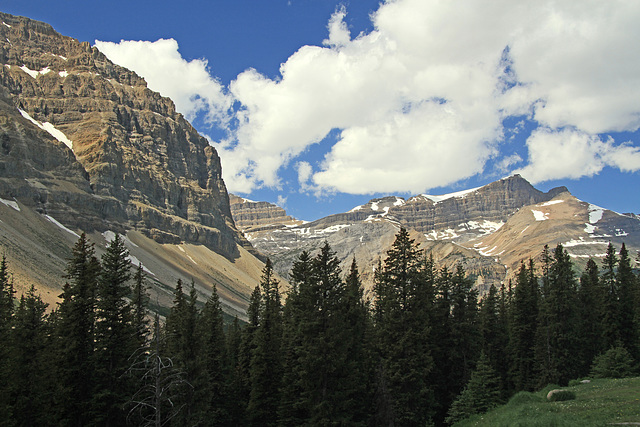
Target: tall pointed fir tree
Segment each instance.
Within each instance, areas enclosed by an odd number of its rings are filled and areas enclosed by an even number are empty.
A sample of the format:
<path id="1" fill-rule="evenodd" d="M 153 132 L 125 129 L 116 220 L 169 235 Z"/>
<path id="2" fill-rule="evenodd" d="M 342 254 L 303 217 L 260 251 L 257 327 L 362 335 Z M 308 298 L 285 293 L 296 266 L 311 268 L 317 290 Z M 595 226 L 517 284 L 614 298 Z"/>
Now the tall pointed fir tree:
<path id="1" fill-rule="evenodd" d="M 216 287 L 214 285 L 212 291 L 201 312 L 196 331 L 200 342 L 198 358 L 200 374 L 196 380 L 194 397 L 198 403 L 198 415 L 196 419 L 197 425 L 216 426 L 226 426 L 234 424 L 238 421 L 231 418 L 229 380 L 230 376 L 227 361 L 226 345 L 223 324 L 223 315 Z"/>
<path id="2" fill-rule="evenodd" d="M 268 258 L 262 273 L 260 285 L 262 294 L 262 303 L 260 309 L 258 326 L 254 338 L 255 346 L 253 350 L 250 366 L 250 378 L 251 388 L 248 406 L 248 412 L 250 425 L 257 426 L 275 426 L 277 422 L 277 413 L 281 398 L 282 374 L 281 342 L 282 338 L 282 309 L 278 287 L 279 283 L 276 279 L 271 262 Z"/>
<path id="3" fill-rule="evenodd" d="M 131 298 L 132 320 L 133 325 L 136 332 L 136 339 L 139 347 L 145 346 L 150 332 L 147 319 L 149 298 L 148 289 L 146 284 L 145 275 L 142 264 L 140 263 L 133 277 L 133 286 Z"/>
<path id="4" fill-rule="evenodd" d="M 613 245 L 609 243 L 605 256 L 602 260 L 602 273 L 601 280 L 604 291 L 602 330 L 603 345 L 605 350 L 619 346 L 623 340 L 620 334 L 619 291 L 616 276 L 618 261 Z"/>
<path id="5" fill-rule="evenodd" d="M 237 388 L 238 398 L 241 402 L 244 409 L 244 419 L 242 424 L 246 425 L 248 422 L 248 405 L 250 397 L 251 387 L 251 360 L 256 344 L 256 334 L 259 326 L 262 301 L 262 293 L 260 289 L 260 285 L 256 285 L 250 296 L 247 312 L 247 324 L 241 331 L 240 342 L 238 352 L 238 359 L 236 369 L 238 386 Z"/>
<path id="6" fill-rule="evenodd" d="M 538 385 L 543 386 L 550 383 L 566 385 L 571 378 L 576 378 L 578 374 L 578 365 L 575 360 L 579 350 L 578 346 L 579 320 L 578 313 L 577 286 L 571 260 L 568 254 L 559 243 L 553 252 L 553 260 L 550 270 L 549 282 L 543 289 L 542 301 L 540 308 L 538 335 L 542 341 L 536 349 L 538 365 Z"/>
<path id="7" fill-rule="evenodd" d="M 7 260 L 5 254 L 0 261 L 0 343 L 9 343 L 12 327 L 14 307 L 14 293 L 13 284 L 9 273 Z M 0 413 L 5 413 L 9 418 L 11 406 L 9 400 L 10 394 L 10 377 L 11 371 L 9 362 L 10 358 L 9 347 L 6 345 L 0 345 Z"/>
<path id="8" fill-rule="evenodd" d="M 580 354 L 579 359 L 580 369 L 579 376 L 583 376 L 588 375 L 592 363 L 596 356 L 604 351 L 602 343 L 602 331 L 604 291 L 600 281 L 598 265 L 592 258 L 590 258 L 580 279 L 580 286 L 578 292 L 580 328 Z"/>
<path id="9" fill-rule="evenodd" d="M 338 424 L 343 425 L 363 425 L 371 409 L 367 405 L 367 370 L 364 343 L 367 324 L 367 312 L 361 297 L 357 266 L 352 270 L 349 287 L 340 277 L 339 261 L 326 241 L 318 255 L 308 264 L 304 257 L 297 262 L 291 277 L 299 277 L 301 270 L 307 269 L 311 274 L 301 281 L 293 280 L 294 288 L 285 308 L 287 315 L 294 314 L 286 321 L 285 336 L 293 340 L 284 347 L 294 346 L 284 355 L 288 356 L 286 365 L 285 378 L 293 383 L 284 385 L 283 404 L 281 408 L 281 424 L 293 425 L 294 421 L 316 425 Z"/>
<path id="10" fill-rule="evenodd" d="M 498 376 L 493 368 L 484 352 L 482 352 L 480 356 L 476 367 L 472 373 L 469 380 L 464 389 L 459 395 L 453 403 L 449 411 L 449 415 L 445 421 L 449 424 L 453 424 L 472 415 L 480 413 L 484 413 L 502 403 Z"/>
<path id="11" fill-rule="evenodd" d="M 386 413 L 377 415 L 387 418 L 376 420 L 380 424 L 415 425 L 423 425 L 429 422 L 432 415 L 433 403 L 433 391 L 427 379 L 434 366 L 429 345 L 431 299 L 433 284 L 425 279 L 424 256 L 406 230 L 401 228 L 385 260 L 383 269 L 376 275 L 374 287 L 375 299 L 375 319 L 377 332 L 378 352 L 380 356 L 378 407 L 387 409 Z"/>
<path id="12" fill-rule="evenodd" d="M 283 380 L 282 395 L 278 414 L 280 426 L 295 426 L 302 425 L 308 421 L 310 416 L 310 397 L 303 383 L 304 369 L 302 362 L 306 356 L 306 349 L 304 345 L 304 337 L 300 327 L 304 325 L 303 318 L 312 312 L 313 308 L 308 299 L 303 300 L 300 289 L 302 288 L 302 296 L 307 295 L 312 277 L 312 259 L 308 251 L 303 251 L 293 264 L 289 277 L 290 288 L 283 311 L 283 340 L 282 344 L 283 364 Z"/>
<path id="13" fill-rule="evenodd" d="M 58 378 L 57 407 L 60 412 L 57 416 L 59 424 L 74 426 L 85 426 L 95 418 L 92 406 L 96 383 L 95 360 L 95 313 L 97 284 L 101 267 L 95 255 L 94 245 L 88 242 L 84 232 L 72 249 L 72 256 L 67 265 L 65 276 L 68 280 L 63 289 L 57 312 L 57 356 Z"/>
<path id="14" fill-rule="evenodd" d="M 46 313 L 47 304 L 42 301 L 39 295 L 36 295 L 33 284 L 26 294 L 22 296 L 16 310 L 11 347 L 13 351 L 11 363 L 12 374 L 10 380 L 13 386 L 12 395 L 12 417 L 16 425 L 25 426 L 47 425 L 52 421 L 50 417 L 51 406 L 50 389 L 52 382 L 49 373 L 49 352 L 47 336 L 49 332 Z"/>
<path id="15" fill-rule="evenodd" d="M 534 389 L 536 385 L 534 373 L 535 363 L 534 353 L 536 338 L 539 298 L 539 290 L 532 260 L 530 260 L 528 269 L 523 261 L 520 267 L 510 306 L 510 335 L 509 340 L 510 374 L 511 381 L 516 391 L 525 390 L 530 391 Z"/>
<path id="16" fill-rule="evenodd" d="M 96 421 L 106 426 L 124 425 L 126 417 L 123 407 L 134 392 L 131 378 L 125 374 L 131 362 L 131 358 L 138 347 L 137 332 L 133 324 L 133 314 L 129 299 L 132 293 L 128 282 L 131 278 L 129 254 L 121 237 L 117 234 L 107 247 L 102 259 L 102 268 L 97 289 L 96 316 L 96 346 L 97 376 L 98 382 L 95 396 L 95 407 L 97 408 Z"/>
<path id="17" fill-rule="evenodd" d="M 621 341 L 623 345 L 636 361 L 640 361 L 640 332 L 636 323 L 637 313 L 640 309 L 636 304 L 638 288 L 637 282 L 631 265 L 631 261 L 625 244 L 623 243 L 620 250 L 618 268 L 616 276 L 616 281 L 619 299 L 618 310 Z"/>
<path id="18" fill-rule="evenodd" d="M 479 326 L 482 339 L 482 351 L 485 355 L 489 364 L 498 376 L 500 383 L 500 389 L 503 397 L 506 397 L 508 389 L 507 378 L 508 372 L 507 368 L 508 364 L 507 348 L 508 344 L 508 332 L 506 318 L 502 316 L 506 309 L 501 300 L 502 296 L 498 292 L 495 286 L 491 285 L 489 291 L 481 300 L 479 312 Z"/>
<path id="19" fill-rule="evenodd" d="M 462 266 L 458 264 L 452 279 L 453 286 L 451 292 L 452 307 L 451 312 L 451 328 L 452 340 L 454 347 L 449 359 L 456 368 L 450 374 L 449 385 L 454 396 L 459 394 L 469 381 L 481 349 L 481 338 L 478 320 L 478 311 L 477 304 L 478 296 L 477 292 L 473 287 L 473 282 L 466 275 Z"/>
<path id="20" fill-rule="evenodd" d="M 177 394 L 173 402 L 175 406 L 174 410 L 176 414 L 172 420 L 172 425 L 178 426 L 192 424 L 194 415 L 193 399 L 195 379 L 198 377 L 196 356 L 198 351 L 198 344 L 195 330 L 197 317 L 195 285 L 192 280 L 188 297 L 184 294 L 182 281 L 178 279 L 174 294 L 174 302 L 165 323 L 166 347 L 163 351 L 175 367 L 181 374 L 184 381 L 181 393 Z"/>

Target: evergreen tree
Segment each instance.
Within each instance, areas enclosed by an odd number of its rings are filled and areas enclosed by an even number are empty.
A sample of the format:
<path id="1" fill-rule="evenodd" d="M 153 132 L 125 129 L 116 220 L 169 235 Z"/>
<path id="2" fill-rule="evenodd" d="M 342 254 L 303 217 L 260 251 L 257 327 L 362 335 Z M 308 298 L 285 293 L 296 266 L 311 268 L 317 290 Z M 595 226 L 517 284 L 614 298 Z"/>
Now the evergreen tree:
<path id="1" fill-rule="evenodd" d="M 131 302 L 132 314 L 132 321 L 136 336 L 138 346 L 145 346 L 149 332 L 149 326 L 147 320 L 148 305 L 149 299 L 148 288 L 145 282 L 145 274 L 141 263 L 140 263 L 133 277 L 134 286 L 133 287 Z"/>
<path id="2" fill-rule="evenodd" d="M 446 420 L 448 424 L 453 424 L 472 415 L 480 413 L 484 413 L 497 406 L 501 403 L 501 396 L 498 376 L 491 366 L 484 352 L 481 355 L 468 383 L 464 389 L 453 403 L 449 411 L 449 415 Z"/>
<path id="3" fill-rule="evenodd" d="M 96 345 L 97 377 L 99 382 L 96 386 L 95 403 L 96 412 L 95 420 L 105 425 L 123 425 L 127 416 L 122 409 L 133 393 L 132 385 L 128 376 L 124 375 L 130 364 L 130 359 L 138 348 L 137 331 L 133 324 L 133 313 L 128 301 L 132 292 L 128 282 L 131 278 L 128 252 L 121 237 L 116 234 L 114 239 L 108 245 L 102 259 L 102 269 L 98 283 L 96 309 L 97 318 L 96 327 Z"/>
<path id="4" fill-rule="evenodd" d="M 465 271 L 461 265 L 457 265 L 456 270 L 452 278 L 451 299 L 452 303 L 451 314 L 451 338 L 453 346 L 449 359 L 454 368 L 451 373 L 449 380 L 450 391 L 454 395 L 458 395 L 469 381 L 481 349 L 481 337 L 478 322 L 477 302 L 478 298 L 477 292 L 473 288 L 473 283 L 465 275 Z"/>
<path id="5" fill-rule="evenodd" d="M 182 373 L 184 380 L 190 387 L 181 387 L 183 393 L 175 396 L 174 405 L 178 409 L 177 414 L 172 420 L 172 425 L 186 425 L 193 422 L 193 399 L 194 385 L 198 376 L 196 355 L 199 349 L 195 330 L 197 317 L 195 284 L 192 280 L 188 297 L 183 293 L 183 282 L 179 279 L 175 288 L 173 305 L 167 318 L 165 326 L 166 332 L 166 350 L 163 351 L 178 371 Z"/>
<path id="6" fill-rule="evenodd" d="M 594 358 L 604 350 L 602 343 L 602 326 L 603 316 L 604 290 L 601 285 L 597 263 L 591 258 L 590 258 L 580 279 L 580 286 L 578 291 L 580 328 L 579 336 L 581 337 L 580 344 L 581 349 L 579 354 L 580 366 L 579 376 L 587 375 Z"/>
<path id="7" fill-rule="evenodd" d="M 293 265 L 290 275 L 290 287 L 283 313 L 283 379 L 282 398 L 279 409 L 279 425 L 284 426 L 295 426 L 302 425 L 310 419 L 310 397 L 303 382 L 305 371 L 304 373 L 303 361 L 307 355 L 308 350 L 304 345 L 304 336 L 301 329 L 303 318 L 313 312 L 313 303 L 306 298 L 302 299 L 300 291 L 302 287 L 302 295 L 306 297 L 311 286 L 312 272 L 312 259 L 308 251 L 303 251 Z"/>
<path id="8" fill-rule="evenodd" d="M 510 306 L 510 336 L 509 340 L 510 372 L 511 381 L 516 391 L 523 390 L 533 390 L 535 386 L 534 368 L 535 364 L 534 353 L 539 301 L 539 290 L 536 284 L 533 261 L 530 259 L 529 268 L 522 262 L 518 275 Z"/>
<path id="9" fill-rule="evenodd" d="M 260 307 L 258 328 L 255 332 L 254 340 L 255 346 L 253 350 L 250 366 L 250 377 L 251 387 L 248 409 L 250 425 L 273 426 L 277 424 L 277 412 L 281 399 L 282 366 L 281 351 L 282 329 L 282 309 L 278 287 L 279 283 L 275 278 L 271 261 L 268 259 L 263 270 L 260 284 L 262 296 L 262 303 Z"/>
<path id="10" fill-rule="evenodd" d="M 68 263 L 65 276 L 69 281 L 64 286 L 57 312 L 57 353 L 58 385 L 61 389 L 55 394 L 58 399 L 56 405 L 60 412 L 57 417 L 59 424 L 74 426 L 85 426 L 93 419 L 92 406 L 96 375 L 95 370 L 95 320 L 96 290 L 101 266 L 95 255 L 94 245 L 88 242 L 83 232 L 72 250 L 72 257 Z"/>
<path id="11" fill-rule="evenodd" d="M 497 288 L 493 284 L 489 290 L 488 294 L 484 296 L 481 302 L 479 312 L 479 325 L 482 338 L 482 351 L 485 355 L 488 362 L 492 369 L 497 373 L 500 380 L 500 389 L 503 396 L 507 393 L 508 388 L 507 381 L 507 361 L 508 329 L 506 317 L 506 301 L 503 300 L 504 296 L 504 286 L 499 296 Z"/>
<path id="12" fill-rule="evenodd" d="M 15 313 L 13 336 L 11 341 L 13 350 L 11 366 L 12 374 L 9 380 L 12 386 L 12 414 L 16 425 L 25 426 L 45 425 L 51 422 L 49 411 L 50 407 L 50 392 L 48 388 L 50 385 L 47 368 L 49 368 L 47 335 L 49 331 L 47 327 L 45 311 L 47 306 L 35 292 L 33 284 L 26 295 L 22 295 Z"/>
<path id="13" fill-rule="evenodd" d="M 291 341 L 287 342 L 285 379 L 291 383 L 284 383 L 283 403 L 281 407 L 281 425 L 298 425 L 305 422 L 314 425 L 338 424 L 343 425 L 363 425 L 371 409 L 367 405 L 367 356 L 365 340 L 367 324 L 367 310 L 362 300 L 357 266 L 353 265 L 347 285 L 340 277 L 339 260 L 326 242 L 318 254 L 311 262 L 304 253 L 295 265 L 292 274 L 294 286 L 285 307 L 286 319 L 285 337 Z M 311 273 L 303 277 L 299 274 L 305 270 Z"/>
<path id="14" fill-rule="evenodd" d="M 429 345 L 431 299 L 433 283 L 426 279 L 424 260 L 421 252 L 406 230 L 402 227 L 388 253 L 382 271 L 377 275 L 374 287 L 375 297 L 375 317 L 377 333 L 378 350 L 381 360 L 380 371 L 381 377 L 379 395 L 386 397 L 387 402 L 379 402 L 379 406 L 388 407 L 390 420 L 378 420 L 385 423 L 390 421 L 399 425 L 423 425 L 429 421 L 432 415 L 433 401 L 433 390 L 427 380 L 433 366 Z"/>
<path id="15" fill-rule="evenodd" d="M 602 261 L 603 264 L 601 282 L 604 289 L 604 296 L 602 329 L 603 347 L 607 349 L 618 346 L 622 339 L 620 333 L 621 327 L 620 322 L 619 303 L 619 291 L 616 279 L 616 273 L 618 261 L 613 245 L 609 243 L 606 254 Z"/>
<path id="16" fill-rule="evenodd" d="M 640 339 L 638 326 L 636 322 L 637 311 L 640 311 L 636 303 L 636 298 L 637 288 L 636 279 L 631 266 L 631 261 L 628 252 L 624 243 L 623 243 L 619 253 L 619 258 L 618 267 L 616 275 L 616 285 L 618 292 L 618 312 L 619 318 L 618 323 L 620 330 L 621 343 L 629 352 L 636 361 L 640 361 Z"/>
<path id="17" fill-rule="evenodd" d="M 251 360 L 256 344 L 256 333 L 259 327 L 261 304 L 262 306 L 262 294 L 260 289 L 260 285 L 257 285 L 250 296 L 249 305 L 247 310 L 248 324 L 242 329 L 236 369 L 238 386 L 237 391 L 239 399 L 245 409 L 245 419 L 243 424 L 248 424 L 248 414 L 247 409 L 250 396 L 251 386 Z"/>
<path id="18" fill-rule="evenodd" d="M 220 426 L 225 426 L 233 424 L 230 413 L 229 374 L 225 337 L 223 327 L 223 314 L 216 288 L 214 285 L 211 295 L 206 302 L 199 319 L 197 333 L 200 341 L 199 354 L 200 375 L 197 379 L 195 399 L 200 403 L 199 425 Z"/>
<path id="19" fill-rule="evenodd" d="M 551 383 L 566 385 L 571 378 L 577 377 L 578 373 L 576 357 L 579 352 L 578 342 L 579 326 L 577 288 L 572 265 L 569 255 L 559 243 L 554 252 L 554 256 L 550 271 L 549 283 L 543 290 L 543 297 L 540 312 L 540 318 L 538 334 L 542 341 L 536 350 L 538 362 L 539 384 L 541 386 Z"/>
<path id="20" fill-rule="evenodd" d="M 3 255 L 0 264 L 0 343 L 9 343 L 12 329 L 14 306 L 14 293 L 13 284 L 8 269 L 8 265 L 5 254 Z M 11 393 L 10 386 L 10 376 L 11 372 L 10 361 L 10 349 L 8 345 L 0 345 L 0 413 L 6 414 L 7 420 L 10 416 L 11 407 L 10 398 Z"/>

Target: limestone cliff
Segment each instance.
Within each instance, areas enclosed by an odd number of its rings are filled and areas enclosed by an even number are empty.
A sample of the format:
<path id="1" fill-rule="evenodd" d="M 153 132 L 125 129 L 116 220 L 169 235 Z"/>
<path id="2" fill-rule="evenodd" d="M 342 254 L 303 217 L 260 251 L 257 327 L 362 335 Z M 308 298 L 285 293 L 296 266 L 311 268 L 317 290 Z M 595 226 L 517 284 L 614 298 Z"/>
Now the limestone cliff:
<path id="1" fill-rule="evenodd" d="M 133 72 L 112 63 L 98 50 L 88 44 L 59 34 L 48 24 L 0 13 L 0 199 L 17 202 L 24 212 L 31 211 L 55 220 L 72 231 L 82 231 L 99 236 L 105 232 L 136 233 L 161 245 L 200 245 L 234 263 L 247 251 L 257 254 L 242 234 L 238 232 L 232 219 L 227 191 L 221 176 L 220 160 L 216 151 L 175 109 L 173 102 L 148 88 L 144 80 Z M 239 295 L 238 307 L 245 306 L 250 289 L 237 289 L 235 280 L 218 279 L 227 288 L 230 299 L 234 292 Z M 176 278 L 190 275 L 174 273 L 157 279 L 170 288 Z M 18 225 L 0 236 L 9 243 L 9 233 L 22 234 Z M 212 286 L 213 277 L 202 272 L 203 287 Z M 259 269 L 252 267 L 255 271 L 247 287 L 259 279 Z"/>

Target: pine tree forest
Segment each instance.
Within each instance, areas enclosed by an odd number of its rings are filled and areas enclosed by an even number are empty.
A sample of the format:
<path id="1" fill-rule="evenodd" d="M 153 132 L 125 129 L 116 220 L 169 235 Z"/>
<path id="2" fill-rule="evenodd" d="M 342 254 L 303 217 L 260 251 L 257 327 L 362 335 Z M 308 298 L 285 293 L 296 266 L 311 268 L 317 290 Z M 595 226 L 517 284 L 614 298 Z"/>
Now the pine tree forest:
<path id="1" fill-rule="evenodd" d="M 563 246 L 541 248 L 540 257 L 522 261 L 516 280 L 479 296 L 463 267 L 439 268 L 429 254 L 422 252 L 406 230 L 401 228 L 393 245 L 375 270 L 375 287 L 365 299 L 355 259 L 347 272 L 340 271 L 339 260 L 327 243 L 316 253 L 301 252 L 291 270 L 286 288 L 279 282 L 270 261 L 266 261 L 260 282 L 251 295 L 246 322 L 239 319 L 225 323 L 216 288 L 204 305 L 197 302 L 193 283 L 176 282 L 172 308 L 165 319 L 149 310 L 143 266 L 131 265 L 123 240 L 117 235 L 99 260 L 92 245 L 83 234 L 71 251 L 59 304 L 49 309 L 32 287 L 18 296 L 6 257 L 0 263 L 0 426 L 406 426 L 447 425 L 505 402 L 515 392 L 538 390 L 549 384 L 566 385 L 570 380 L 593 376 L 637 375 L 640 358 L 640 278 L 624 245 L 616 250 L 611 244 L 602 260 L 590 259 L 580 276 Z"/>

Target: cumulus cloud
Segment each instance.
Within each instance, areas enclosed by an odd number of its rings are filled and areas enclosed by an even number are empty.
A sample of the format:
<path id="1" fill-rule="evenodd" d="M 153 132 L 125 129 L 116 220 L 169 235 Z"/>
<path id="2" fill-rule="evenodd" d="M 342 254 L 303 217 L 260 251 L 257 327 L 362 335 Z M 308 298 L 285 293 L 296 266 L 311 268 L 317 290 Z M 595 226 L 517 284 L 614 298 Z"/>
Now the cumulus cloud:
<path id="1" fill-rule="evenodd" d="M 475 1 L 400 0 L 384 2 L 372 16 L 373 31 L 352 38 L 345 20 L 348 10 L 339 7 L 327 23 L 328 37 L 321 46 L 303 46 L 281 65 L 279 79 L 270 79 L 253 68 L 239 74 L 226 90 L 208 76 L 206 60 L 183 61 L 173 40 L 96 45 L 109 56 L 120 54 L 157 90 L 172 97 L 187 116 L 205 108 L 222 117 L 234 100 L 237 104 L 230 140 L 214 142 L 222 159 L 225 182 L 231 191 L 248 193 L 260 186 L 281 187 L 280 171 L 293 162 L 302 190 L 335 191 L 359 194 L 378 192 L 421 192 L 482 173 L 490 158 L 497 169 L 511 168 L 523 160 L 511 150 L 503 155 L 506 139 L 503 120 L 510 116 L 524 116 L 540 126 L 527 140 L 529 155 L 521 172 L 534 181 L 596 174 L 606 165 L 628 171 L 638 171 L 638 148 L 631 144 L 615 144 L 605 133 L 636 130 L 640 127 L 640 57 L 634 54 L 640 35 L 640 3 L 627 1 L 569 0 Z M 323 160 L 316 163 L 301 162 L 299 157 L 337 128 L 338 137 Z M 193 78 L 180 78 L 188 69 L 195 74 Z M 163 79 L 168 69 L 177 72 Z M 159 86 L 176 91 L 174 96 Z M 144 72 L 145 63 L 155 64 Z"/>
<path id="2" fill-rule="evenodd" d="M 640 149 L 626 144 L 616 145 L 612 138 L 602 139 L 597 136 L 574 129 L 553 130 L 548 128 L 541 128 L 534 131 L 528 139 L 527 144 L 529 152 L 529 164 L 517 172 L 534 184 L 543 181 L 564 178 L 579 178 L 583 176 L 592 176 L 599 173 L 606 166 L 618 168 L 624 171 L 633 172 L 640 170 Z"/>
<path id="3" fill-rule="evenodd" d="M 178 42 L 173 39 L 161 39 L 154 42 L 144 41 L 122 41 L 118 43 L 99 41 L 95 40 L 95 46 L 111 60 L 120 65 L 133 70 L 145 78 L 149 87 L 164 96 L 170 97 L 174 101 L 177 111 L 181 112 L 189 120 L 193 120 L 197 114 L 203 113 L 209 121 L 227 123 L 229 115 L 228 111 L 231 106 L 231 98 L 226 94 L 223 86 L 210 75 L 207 59 L 195 59 L 191 61 L 184 60 L 178 50 Z"/>

